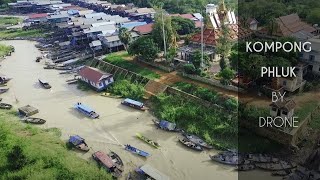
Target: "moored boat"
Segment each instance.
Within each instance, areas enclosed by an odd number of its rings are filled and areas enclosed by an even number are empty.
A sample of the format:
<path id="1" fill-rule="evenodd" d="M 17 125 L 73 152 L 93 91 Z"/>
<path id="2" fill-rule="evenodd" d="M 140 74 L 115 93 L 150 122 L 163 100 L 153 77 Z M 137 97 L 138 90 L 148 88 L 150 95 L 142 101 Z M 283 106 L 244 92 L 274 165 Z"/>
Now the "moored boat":
<path id="1" fill-rule="evenodd" d="M 112 95 L 111 93 L 103 92 L 105 93 L 101 93 L 101 96 L 113 98 L 122 98 L 122 96 Z"/>
<path id="2" fill-rule="evenodd" d="M 292 169 L 297 167 L 298 166 L 294 163 L 289 162 L 285 161 L 280 160 L 282 161 L 267 163 L 257 163 L 256 166 L 257 167 L 264 170 L 274 171 L 287 170 Z"/>
<path id="3" fill-rule="evenodd" d="M 256 168 L 255 164 L 239 164 L 241 165 L 237 165 L 236 170 L 241 171 L 247 171 L 254 170 Z"/>
<path id="4" fill-rule="evenodd" d="M 12 105 L 5 103 L 0 103 L 0 109 L 7 109 L 8 110 L 12 108 Z M 2 98 L 1 99 L 2 101 Z"/>
<path id="5" fill-rule="evenodd" d="M 156 148 L 159 148 L 160 146 L 160 144 L 146 137 L 139 133 L 136 133 L 136 135 L 137 137 L 145 142 L 150 145 Z"/>
<path id="6" fill-rule="evenodd" d="M 186 146 L 194 150 L 201 151 L 203 151 L 203 148 L 201 146 L 194 143 L 189 140 L 190 139 L 184 138 L 179 138 L 179 141 Z"/>
<path id="7" fill-rule="evenodd" d="M 51 85 L 46 81 L 42 79 L 38 79 L 39 83 L 46 89 L 50 89 L 51 87 Z"/>
<path id="8" fill-rule="evenodd" d="M 143 157 L 147 157 L 151 155 L 150 154 L 146 152 L 132 146 L 128 144 L 126 145 L 125 146 L 125 150 L 126 150 L 135 154 L 137 154 Z"/>
<path id="9" fill-rule="evenodd" d="M 144 179 L 148 179 L 163 180 L 170 180 L 170 178 L 169 177 L 158 170 L 147 164 L 144 165 L 136 169 L 135 171 L 141 175 L 145 176 Z"/>
<path id="10" fill-rule="evenodd" d="M 209 155 L 209 156 L 211 159 L 212 160 L 223 164 L 232 165 L 236 165 L 249 164 L 249 161 L 245 161 L 239 154 L 230 152 L 231 151 L 226 151 L 228 152 L 223 152 L 213 156 Z"/>
<path id="11" fill-rule="evenodd" d="M 10 88 L 0 88 L 0 94 L 7 92 L 9 89 Z"/>
<path id="12" fill-rule="evenodd" d="M 122 160 L 119 155 L 112 151 L 108 154 L 109 158 L 110 156 L 111 158 L 115 164 L 117 164 L 119 168 L 122 168 L 124 165 Z"/>
<path id="13" fill-rule="evenodd" d="M 99 118 L 99 114 L 97 114 L 94 110 L 89 107 L 82 104 L 83 103 L 78 102 L 74 107 L 80 112 L 84 114 L 89 117 L 94 118 L 94 119 Z"/>
<path id="14" fill-rule="evenodd" d="M 38 118 L 29 117 L 25 117 L 23 120 L 27 123 L 38 124 L 44 124 L 46 121 L 44 119 Z"/>
<path id="15" fill-rule="evenodd" d="M 111 173 L 113 177 L 118 178 L 122 176 L 123 169 L 117 164 L 116 164 L 110 156 L 100 151 L 98 151 L 92 154 L 93 159 L 97 161 L 100 166 L 104 167 L 107 171 Z"/>
<path id="16" fill-rule="evenodd" d="M 184 136 L 192 142 L 201 146 L 208 149 L 212 149 L 213 147 L 208 144 L 202 140 L 202 139 L 197 136 L 191 134 L 183 133 L 183 137 Z"/>
<path id="17" fill-rule="evenodd" d="M 70 66 L 55 66 L 55 69 L 58 70 L 71 70 L 74 69 Z"/>
<path id="18" fill-rule="evenodd" d="M 133 108 L 144 111 L 148 109 L 149 108 L 145 107 L 144 103 L 137 101 L 127 98 L 120 103 L 122 104 Z"/>
<path id="19" fill-rule="evenodd" d="M 73 135 L 75 136 L 71 136 L 70 135 L 69 140 L 68 142 L 77 149 L 82 151 L 86 151 L 86 152 L 90 150 L 88 146 L 83 138 L 77 135 Z"/>
<path id="20" fill-rule="evenodd" d="M 278 162 L 279 160 L 279 159 L 269 155 L 265 154 L 247 154 L 245 158 L 250 161 L 252 161 L 260 163 L 265 163 Z"/>
<path id="21" fill-rule="evenodd" d="M 272 176 L 286 176 L 292 173 L 294 171 L 290 169 L 288 170 L 283 170 L 272 172 Z"/>
<path id="22" fill-rule="evenodd" d="M 171 123 L 171 122 L 163 120 L 158 121 L 154 119 L 152 121 L 154 122 L 156 126 L 157 126 L 161 129 L 168 131 L 177 132 L 181 132 L 182 130 L 178 128 L 177 127 L 175 123 Z"/>

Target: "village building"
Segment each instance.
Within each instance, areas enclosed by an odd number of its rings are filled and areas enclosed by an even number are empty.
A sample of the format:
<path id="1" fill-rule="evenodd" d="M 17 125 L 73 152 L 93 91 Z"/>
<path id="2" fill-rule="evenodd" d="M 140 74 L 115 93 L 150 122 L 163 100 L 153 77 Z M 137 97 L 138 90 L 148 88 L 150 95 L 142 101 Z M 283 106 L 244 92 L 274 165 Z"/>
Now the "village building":
<path id="1" fill-rule="evenodd" d="M 277 117 L 281 117 L 283 119 L 287 118 L 288 119 L 292 118 L 294 114 L 294 111 L 296 104 L 293 100 L 289 99 L 282 99 L 284 100 L 279 100 L 270 104 L 270 114 L 273 118 Z"/>
<path id="2" fill-rule="evenodd" d="M 105 47 L 108 53 L 109 52 L 116 52 L 120 50 L 123 50 L 124 48 L 123 44 L 119 38 L 118 34 L 114 34 L 116 35 L 109 36 L 103 35 L 99 35 L 99 38 L 101 42 L 102 42 Z M 132 41 L 136 40 L 140 35 L 135 32 L 131 32 Z"/>
<path id="3" fill-rule="evenodd" d="M 306 80 L 303 79 L 304 74 L 306 73 L 307 68 L 308 67 L 304 64 L 301 63 L 296 66 L 294 71 L 296 75 L 296 77 L 280 77 L 276 79 L 277 86 L 279 87 L 279 86 L 283 87 L 284 90 L 288 92 L 296 92 L 297 90 L 302 91 L 305 84 L 306 84 Z"/>
<path id="4" fill-rule="evenodd" d="M 153 23 L 149 23 L 149 24 L 142 25 L 134 27 L 132 30 L 136 32 L 140 35 L 147 35 L 151 33 L 153 29 L 152 26 L 153 28 Z"/>
<path id="5" fill-rule="evenodd" d="M 60 23 L 67 22 L 71 19 L 70 18 L 67 14 L 58 14 L 56 15 L 51 15 L 47 18 L 49 23 Z"/>
<path id="6" fill-rule="evenodd" d="M 47 16 L 48 18 L 48 14 L 46 13 L 40 13 L 38 14 L 33 14 L 29 15 L 27 20 L 26 21 L 26 22 L 35 23 L 35 24 L 40 23 L 44 23 L 48 21 Z"/>
<path id="7" fill-rule="evenodd" d="M 114 82 L 114 79 L 112 74 L 106 73 L 99 70 L 98 69 L 86 66 L 80 70 L 78 74 L 79 74 L 81 80 L 87 83 L 98 91 L 104 90 L 105 89 Z"/>
<path id="8" fill-rule="evenodd" d="M 308 64 L 308 70 L 314 74 L 316 75 L 320 75 L 320 39 L 319 37 L 315 37 L 307 40 L 308 41 L 311 43 L 311 51 L 309 52 L 304 52 L 300 53 L 300 58 L 303 62 Z"/>

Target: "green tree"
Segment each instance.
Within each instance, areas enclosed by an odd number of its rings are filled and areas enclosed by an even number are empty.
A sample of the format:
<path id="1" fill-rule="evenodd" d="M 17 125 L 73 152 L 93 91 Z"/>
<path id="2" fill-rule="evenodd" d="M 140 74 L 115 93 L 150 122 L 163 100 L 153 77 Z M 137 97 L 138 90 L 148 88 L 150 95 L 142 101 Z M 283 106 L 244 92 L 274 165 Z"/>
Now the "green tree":
<path id="1" fill-rule="evenodd" d="M 9 168 L 12 170 L 19 170 L 23 168 L 27 163 L 28 162 L 27 158 L 24 153 L 22 148 L 19 146 L 17 145 L 13 147 L 11 152 L 7 154 L 7 160 L 9 163 Z"/>
<path id="2" fill-rule="evenodd" d="M 128 49 L 128 53 L 131 55 L 136 55 L 143 59 L 147 61 L 152 61 L 156 58 L 158 53 L 159 53 L 159 49 L 157 46 L 157 45 L 150 36 L 142 36 L 144 37 L 139 37 L 138 39 L 131 43 Z"/>
<path id="3" fill-rule="evenodd" d="M 234 78 L 235 74 L 235 72 L 231 69 L 227 67 L 228 68 L 223 69 L 220 73 L 220 75 L 223 79 L 227 80 L 231 81 L 230 80 Z"/>
<path id="4" fill-rule="evenodd" d="M 120 40 L 123 44 L 125 48 L 126 51 L 128 48 L 128 46 L 132 39 L 132 35 L 128 30 L 127 28 L 121 27 L 119 30 L 119 35 L 118 35 Z"/>
<path id="5" fill-rule="evenodd" d="M 155 22 L 153 25 L 153 29 L 151 35 L 152 36 L 154 41 L 158 46 L 161 50 L 164 50 L 164 40 L 163 36 L 165 33 L 166 48 L 168 49 L 172 47 L 176 47 L 176 32 L 173 28 L 172 26 L 171 17 L 169 16 L 164 15 L 164 14 L 163 10 L 159 10 L 155 17 Z M 162 14 L 163 16 L 163 22 L 162 19 Z M 164 33 L 163 30 L 163 28 L 164 29 Z"/>
<path id="6" fill-rule="evenodd" d="M 192 54 L 191 58 L 192 60 L 192 62 L 194 65 L 196 69 L 201 69 L 201 57 L 202 59 L 201 51 L 197 50 Z M 203 57 L 203 65 L 205 66 L 209 66 L 210 64 L 208 55 L 204 54 Z"/>
<path id="7" fill-rule="evenodd" d="M 195 24 L 192 20 L 184 18 L 178 16 L 176 17 L 172 17 L 172 25 L 179 35 L 184 35 L 192 33 L 195 31 Z"/>
<path id="8" fill-rule="evenodd" d="M 309 13 L 308 12 L 306 19 L 307 17 L 307 21 L 313 24 L 320 24 L 320 7 L 316 7 L 318 8 L 311 9 Z"/>
<path id="9" fill-rule="evenodd" d="M 219 39 L 217 40 L 217 44 L 216 51 L 220 56 L 220 68 L 223 70 L 227 65 L 227 59 L 231 50 L 232 46 L 230 36 L 230 32 L 229 28 L 225 25 L 222 25 L 221 30 L 221 34 L 219 35 Z"/>

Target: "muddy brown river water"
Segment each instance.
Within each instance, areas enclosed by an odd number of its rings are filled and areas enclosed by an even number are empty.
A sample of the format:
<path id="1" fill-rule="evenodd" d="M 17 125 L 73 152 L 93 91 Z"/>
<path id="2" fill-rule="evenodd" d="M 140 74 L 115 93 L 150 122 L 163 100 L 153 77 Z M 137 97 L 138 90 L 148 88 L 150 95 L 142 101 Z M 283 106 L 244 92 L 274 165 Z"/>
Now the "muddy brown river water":
<path id="1" fill-rule="evenodd" d="M 35 47 L 35 42 L 20 40 L 13 41 L 2 41 L 2 43 L 15 46 L 15 53 L 1 62 L 0 73 L 12 78 L 14 78 L 7 84 L 10 89 L 7 93 L 0 95 L 4 102 L 10 103 L 16 108 L 29 104 L 39 109 L 40 112 L 34 116 L 48 120 L 46 124 L 41 127 L 46 128 L 56 127 L 61 129 L 62 133 L 62 139 L 67 140 L 70 135 L 77 134 L 85 138 L 91 149 L 88 153 L 81 153 L 75 152 L 79 156 L 85 159 L 89 159 L 92 153 L 99 150 L 105 152 L 114 151 L 119 154 L 124 162 L 126 173 L 133 170 L 139 165 L 149 164 L 167 175 L 173 180 L 233 180 L 238 179 L 238 174 L 232 167 L 219 164 L 210 161 L 209 154 L 215 154 L 216 150 L 206 151 L 200 153 L 187 149 L 178 142 L 178 134 L 174 133 L 169 133 L 156 129 L 152 121 L 153 117 L 151 113 L 138 111 L 125 107 L 120 104 L 121 100 L 103 97 L 94 92 L 86 92 L 78 90 L 76 85 L 67 85 L 66 80 L 72 78 L 73 75 L 60 75 L 58 70 L 49 70 L 43 69 L 44 62 L 36 63 L 34 59 L 41 54 Z M 87 118 L 75 110 L 73 106 L 76 102 L 81 102 L 95 109 L 101 115 L 100 119 L 94 120 Z M 145 159 L 134 155 L 124 150 L 122 144 L 129 144 L 151 153 L 151 157 Z M 161 149 L 155 149 L 134 137 L 138 131 L 151 139 L 158 141 L 161 145 Z M 49 90 L 43 89 L 38 82 L 38 78 L 46 79 L 53 87 Z M 266 173 L 259 172 L 259 180 L 264 178 Z"/>

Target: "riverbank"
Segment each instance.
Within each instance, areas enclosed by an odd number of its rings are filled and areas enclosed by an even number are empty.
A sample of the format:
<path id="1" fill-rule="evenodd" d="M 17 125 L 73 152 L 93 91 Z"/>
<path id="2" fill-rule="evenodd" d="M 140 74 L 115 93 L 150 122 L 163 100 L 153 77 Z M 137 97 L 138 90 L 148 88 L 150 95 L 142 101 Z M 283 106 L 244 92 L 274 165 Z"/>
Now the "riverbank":
<path id="1" fill-rule="evenodd" d="M 81 179 L 112 179 L 110 175 L 103 170 L 98 168 L 95 162 L 88 162 L 78 157 L 73 153 L 67 150 L 65 143 L 59 139 L 59 130 L 55 129 L 41 129 L 28 125 L 24 125 L 20 123 L 15 111 L 0 110 L 0 134 L 1 140 L 0 145 L 0 172 L 0 179 Z"/>
<path id="2" fill-rule="evenodd" d="M 69 135 L 77 134 L 85 138 L 92 149 L 88 153 L 76 155 L 88 160 L 93 152 L 100 150 L 106 152 L 110 150 L 117 152 L 124 162 L 125 168 L 125 173 L 133 170 L 138 166 L 148 163 L 173 179 L 183 179 L 187 180 L 200 179 L 222 179 L 229 180 L 237 178 L 237 172 L 233 170 L 233 167 L 223 165 L 213 162 L 209 158 L 209 154 L 216 154 L 217 150 L 205 151 L 200 153 L 192 151 L 186 148 L 178 142 L 178 135 L 174 133 L 169 133 L 156 129 L 151 120 L 155 117 L 147 112 L 142 112 L 125 107 L 120 104 L 121 100 L 103 97 L 94 92 L 89 91 L 85 92 L 77 89 L 76 85 L 67 85 L 66 80 L 74 77 L 71 75 L 60 75 L 58 71 L 54 70 L 47 70 L 43 69 L 43 62 L 36 63 L 35 59 L 42 54 L 34 47 L 35 42 L 25 41 L 4 41 L 5 44 L 14 46 L 16 51 L 12 56 L 3 61 L 0 69 L 1 73 L 13 78 L 8 84 L 10 91 L 1 95 L 4 102 L 12 103 L 15 107 L 19 107 L 29 104 L 39 109 L 40 113 L 35 116 L 46 119 L 47 123 L 41 127 L 48 128 L 55 127 L 61 129 L 62 134 L 61 139 L 66 141 Z M 92 107 L 100 114 L 101 118 L 96 120 L 88 119 L 73 109 L 73 104 L 80 101 Z M 128 143 L 151 153 L 151 157 L 146 160 L 131 154 L 123 149 L 119 144 L 123 145 Z M 156 150 L 135 137 L 136 132 L 139 132 L 150 138 L 155 140 L 161 144 L 162 148 Z M 40 87 L 37 81 L 39 77 L 45 78 L 52 86 L 52 90 L 46 90 Z"/>

